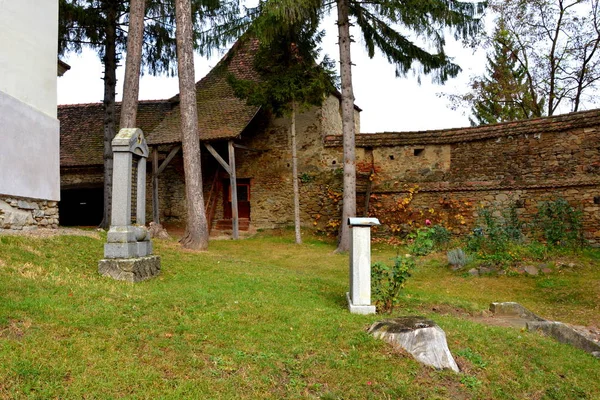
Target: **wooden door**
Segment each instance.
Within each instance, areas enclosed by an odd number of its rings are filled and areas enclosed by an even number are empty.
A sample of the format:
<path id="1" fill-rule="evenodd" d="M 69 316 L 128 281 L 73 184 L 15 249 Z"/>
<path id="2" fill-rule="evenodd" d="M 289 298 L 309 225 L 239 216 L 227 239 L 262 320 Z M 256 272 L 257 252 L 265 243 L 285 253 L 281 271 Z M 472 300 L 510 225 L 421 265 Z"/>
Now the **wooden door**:
<path id="1" fill-rule="evenodd" d="M 250 187 L 250 179 L 238 179 L 237 182 L 238 210 L 238 217 L 243 218 L 250 219 L 250 200 L 251 196 Z M 223 182 L 224 193 L 223 191 L 224 207 L 224 219 L 232 219 L 230 180 L 226 178 Z"/>

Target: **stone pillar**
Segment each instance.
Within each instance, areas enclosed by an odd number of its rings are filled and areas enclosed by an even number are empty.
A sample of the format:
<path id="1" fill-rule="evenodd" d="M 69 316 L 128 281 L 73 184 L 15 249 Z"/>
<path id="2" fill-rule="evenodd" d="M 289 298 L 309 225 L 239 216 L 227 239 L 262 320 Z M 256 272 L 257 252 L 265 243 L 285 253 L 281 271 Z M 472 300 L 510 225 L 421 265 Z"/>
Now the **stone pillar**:
<path id="1" fill-rule="evenodd" d="M 113 156 L 113 173 L 112 196 L 111 227 L 119 226 L 123 227 L 131 224 L 131 190 L 132 158 L 132 154 L 128 152 L 114 151 Z"/>
<path id="2" fill-rule="evenodd" d="M 371 257 L 370 234 L 371 226 L 380 225 L 378 219 L 374 218 L 349 218 L 348 223 L 350 227 L 350 251 L 349 264 L 350 290 L 347 294 L 347 299 L 350 312 L 357 314 L 372 314 L 376 312 L 375 306 L 371 304 Z"/>
<path id="3" fill-rule="evenodd" d="M 112 142 L 114 160 L 113 169 L 112 208 L 111 224 L 104 250 L 104 259 L 99 261 L 99 271 L 102 275 L 109 276 L 115 279 L 136 282 L 150 278 L 160 273 L 160 258 L 152 255 L 152 244 L 145 226 L 146 162 L 149 152 L 143 133 L 139 128 L 125 128 L 120 130 Z M 137 172 L 136 225 L 132 225 L 131 217 L 132 169 L 134 158 L 137 163 Z"/>
<path id="4" fill-rule="evenodd" d="M 141 226 L 145 226 L 146 211 L 146 158 L 142 157 L 138 160 L 137 169 L 137 193 L 136 216 L 136 224 Z"/>

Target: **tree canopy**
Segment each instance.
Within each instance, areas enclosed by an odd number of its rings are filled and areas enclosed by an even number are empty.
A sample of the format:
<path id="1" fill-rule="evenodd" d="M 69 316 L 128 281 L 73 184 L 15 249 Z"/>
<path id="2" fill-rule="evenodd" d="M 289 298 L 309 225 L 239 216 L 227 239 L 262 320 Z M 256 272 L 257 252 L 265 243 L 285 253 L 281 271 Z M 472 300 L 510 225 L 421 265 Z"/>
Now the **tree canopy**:
<path id="1" fill-rule="evenodd" d="M 517 63 L 525 72 L 527 87 L 530 96 L 544 101 L 546 115 L 552 115 L 560 111 L 576 111 L 588 104 L 592 104 L 598 98 L 597 91 L 600 78 L 600 11 L 599 0 L 497 0 L 492 3 L 493 10 L 497 12 L 499 20 L 504 21 L 507 35 L 514 44 L 517 57 Z"/>
<path id="2" fill-rule="evenodd" d="M 538 101 L 529 90 L 526 82 L 527 72 L 523 66 L 518 63 L 518 53 L 503 21 L 499 21 L 493 36 L 493 54 L 487 56 L 486 74 L 483 78 L 472 80 L 472 92 L 465 98 L 472 103 L 472 116 L 470 120 L 472 125 L 489 124 L 539 117 L 543 115 L 543 100 Z"/>

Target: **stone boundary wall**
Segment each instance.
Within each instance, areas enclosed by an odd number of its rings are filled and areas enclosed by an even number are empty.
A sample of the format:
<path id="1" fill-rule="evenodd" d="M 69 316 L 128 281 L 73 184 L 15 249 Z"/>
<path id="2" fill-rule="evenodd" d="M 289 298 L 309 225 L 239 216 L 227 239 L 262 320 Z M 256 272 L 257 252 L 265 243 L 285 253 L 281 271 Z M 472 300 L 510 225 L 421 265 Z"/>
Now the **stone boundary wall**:
<path id="1" fill-rule="evenodd" d="M 58 202 L 52 201 L 6 196 L 0 195 L 0 230 L 31 230 L 39 228 L 58 228 Z"/>
<path id="2" fill-rule="evenodd" d="M 543 201 L 564 198 L 574 207 L 583 212 L 582 220 L 586 239 L 593 245 L 600 245 L 600 146 L 600 109 L 538 119 L 485 126 L 437 131 L 366 134 L 357 135 L 357 169 L 374 169 L 369 184 L 370 201 L 369 214 L 389 221 L 394 213 L 401 214 L 408 220 L 395 222 L 409 224 L 411 229 L 423 225 L 425 219 L 442 222 L 453 227 L 455 232 L 467 233 L 477 224 L 480 207 L 489 207 L 499 214 L 513 204 L 518 214 L 526 224 L 534 221 L 539 206 Z M 357 207 L 359 215 L 364 209 L 365 175 L 363 170 L 358 177 L 358 201 Z M 325 149 L 338 150 L 341 144 L 339 136 L 329 136 L 324 139 Z M 397 205 L 407 198 L 406 210 Z M 389 230 L 382 226 L 381 233 L 390 234 Z"/>

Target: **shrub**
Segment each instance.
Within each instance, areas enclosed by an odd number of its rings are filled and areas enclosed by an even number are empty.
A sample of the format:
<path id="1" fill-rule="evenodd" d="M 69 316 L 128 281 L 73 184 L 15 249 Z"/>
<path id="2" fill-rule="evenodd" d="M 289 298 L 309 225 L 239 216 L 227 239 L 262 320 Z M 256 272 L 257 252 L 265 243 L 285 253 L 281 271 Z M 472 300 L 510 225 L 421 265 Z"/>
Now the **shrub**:
<path id="1" fill-rule="evenodd" d="M 537 228 L 541 233 L 546 242 L 550 245 L 555 246 L 579 246 L 583 244 L 583 236 L 581 219 L 582 215 L 581 211 L 574 208 L 563 198 L 559 198 L 553 201 L 544 201 L 539 207 L 535 223 Z"/>
<path id="2" fill-rule="evenodd" d="M 472 252 L 480 252 L 488 254 L 506 252 L 510 243 L 517 243 L 523 241 L 523 224 L 519 219 L 514 202 L 507 210 L 501 213 L 496 210 L 487 208 L 481 209 L 479 219 L 480 227 L 476 228 L 467 240 L 467 249 Z"/>
<path id="3" fill-rule="evenodd" d="M 447 256 L 448 261 L 450 265 L 461 268 L 468 264 L 471 260 L 471 257 L 465 254 L 463 250 L 459 248 L 448 251 Z"/>
<path id="4" fill-rule="evenodd" d="M 401 291 L 404 287 L 407 280 L 411 275 L 411 270 L 415 268 L 415 262 L 413 258 L 407 257 L 397 256 L 392 266 L 386 264 L 381 262 L 374 263 L 371 269 L 371 280 L 372 298 L 379 312 L 386 312 L 390 313 L 398 302 Z"/>
<path id="5" fill-rule="evenodd" d="M 440 225 L 435 225 L 431 227 L 419 229 L 414 234 L 408 235 L 413 241 L 408 249 L 412 254 L 420 256 L 426 255 L 432 252 L 436 248 L 440 248 L 447 244 L 450 240 L 451 234 L 446 228 Z"/>

